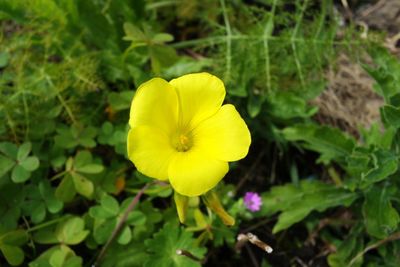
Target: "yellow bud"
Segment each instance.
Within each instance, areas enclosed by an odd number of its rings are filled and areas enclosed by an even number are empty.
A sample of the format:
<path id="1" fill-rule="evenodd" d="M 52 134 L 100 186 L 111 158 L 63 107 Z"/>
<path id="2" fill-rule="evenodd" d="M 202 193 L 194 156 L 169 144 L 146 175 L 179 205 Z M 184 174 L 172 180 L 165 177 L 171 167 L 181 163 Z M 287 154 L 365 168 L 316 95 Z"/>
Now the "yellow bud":
<path id="1" fill-rule="evenodd" d="M 232 226 L 236 223 L 235 222 L 234 218 L 229 215 L 225 210 L 222 205 L 216 193 L 212 191 L 213 192 L 209 192 L 204 195 L 203 196 L 203 200 L 206 205 L 214 212 L 216 213 L 218 217 L 222 220 L 225 225 Z"/>
<path id="2" fill-rule="evenodd" d="M 176 206 L 177 211 L 180 223 L 184 223 L 186 219 L 186 215 L 188 207 L 189 198 L 185 196 L 181 195 L 175 191 L 174 192 L 174 199 Z"/>

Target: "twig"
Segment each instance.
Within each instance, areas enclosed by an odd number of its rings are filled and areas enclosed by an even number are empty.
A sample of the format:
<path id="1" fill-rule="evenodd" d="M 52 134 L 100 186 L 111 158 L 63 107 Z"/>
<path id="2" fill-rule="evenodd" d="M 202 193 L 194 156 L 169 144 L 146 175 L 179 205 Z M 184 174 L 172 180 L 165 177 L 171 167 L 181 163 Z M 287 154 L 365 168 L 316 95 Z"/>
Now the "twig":
<path id="1" fill-rule="evenodd" d="M 366 247 L 364 250 L 359 253 L 350 261 L 349 266 L 352 266 L 358 258 L 359 258 L 369 251 L 375 249 L 384 244 L 388 242 L 393 241 L 400 239 L 400 232 L 397 232 L 391 235 L 386 238 L 379 241 Z"/>
<path id="2" fill-rule="evenodd" d="M 257 246 L 269 254 L 273 252 L 273 251 L 272 247 L 267 244 L 259 239 L 257 236 L 249 232 L 250 233 L 244 234 L 239 234 L 237 238 L 237 242 L 235 248 L 238 251 L 240 251 L 243 246 L 244 245 L 248 242 L 249 242 Z"/>
<path id="3" fill-rule="evenodd" d="M 255 170 L 258 166 L 261 160 L 265 153 L 264 149 L 263 151 L 259 153 L 256 159 L 253 163 L 249 170 L 246 174 L 239 182 L 235 189 L 235 195 L 237 194 L 239 190 L 250 177 L 252 173 L 254 173 Z"/>
<path id="4" fill-rule="evenodd" d="M 184 256 L 191 259 L 192 260 L 202 263 L 204 263 L 204 260 L 201 259 L 197 257 L 188 251 L 187 250 L 177 249 L 176 252 L 177 255 Z"/>
<path id="5" fill-rule="evenodd" d="M 139 201 L 140 198 L 148 187 L 154 183 L 147 183 L 136 195 L 129 205 L 125 212 L 124 212 L 123 216 L 120 220 L 117 225 L 114 229 L 111 235 L 101 250 L 94 263 L 92 266 L 93 267 L 99 266 L 98 265 L 102 259 L 104 257 L 105 253 L 112 242 L 116 237 L 122 229 L 125 224 L 126 221 L 129 214 L 134 208 Z"/>

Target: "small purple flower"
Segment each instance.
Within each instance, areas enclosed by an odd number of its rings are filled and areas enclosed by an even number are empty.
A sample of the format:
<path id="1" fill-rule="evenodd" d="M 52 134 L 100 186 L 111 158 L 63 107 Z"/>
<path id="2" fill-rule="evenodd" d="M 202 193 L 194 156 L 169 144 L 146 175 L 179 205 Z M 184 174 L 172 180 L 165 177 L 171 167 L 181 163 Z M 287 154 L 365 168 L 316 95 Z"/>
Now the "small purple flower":
<path id="1" fill-rule="evenodd" d="M 262 200 L 258 193 L 252 192 L 246 192 L 245 196 L 244 197 L 244 203 L 247 208 L 248 209 L 253 212 L 258 211 L 259 211 L 262 204 Z"/>

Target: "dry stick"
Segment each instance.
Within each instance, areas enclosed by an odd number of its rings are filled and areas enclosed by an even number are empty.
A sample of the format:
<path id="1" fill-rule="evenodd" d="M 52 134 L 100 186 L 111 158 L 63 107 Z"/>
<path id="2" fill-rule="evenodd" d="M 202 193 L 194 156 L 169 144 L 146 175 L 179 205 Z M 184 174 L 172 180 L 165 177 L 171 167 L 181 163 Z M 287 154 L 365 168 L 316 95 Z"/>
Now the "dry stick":
<path id="1" fill-rule="evenodd" d="M 177 255 L 184 256 L 191 259 L 192 260 L 199 262 L 202 264 L 204 263 L 204 260 L 201 259 L 197 257 L 188 251 L 187 250 L 177 249 L 176 252 Z"/>
<path id="2" fill-rule="evenodd" d="M 368 246 L 362 251 L 355 256 L 350 262 L 349 266 L 352 266 L 358 258 L 359 258 L 369 251 L 373 249 L 375 249 L 384 244 L 388 242 L 393 241 L 400 239 L 400 232 L 397 232 L 393 234 L 384 239 L 377 242 Z"/>
<path id="3" fill-rule="evenodd" d="M 133 209 L 136 205 L 146 189 L 153 183 L 147 183 L 136 195 L 128 207 L 123 215 L 123 216 L 114 229 L 111 235 L 104 246 L 103 247 L 98 256 L 95 262 L 92 266 L 92 267 L 96 267 L 99 262 L 101 261 L 105 254 L 105 253 L 112 242 L 122 229 L 126 221 L 129 214 Z"/>

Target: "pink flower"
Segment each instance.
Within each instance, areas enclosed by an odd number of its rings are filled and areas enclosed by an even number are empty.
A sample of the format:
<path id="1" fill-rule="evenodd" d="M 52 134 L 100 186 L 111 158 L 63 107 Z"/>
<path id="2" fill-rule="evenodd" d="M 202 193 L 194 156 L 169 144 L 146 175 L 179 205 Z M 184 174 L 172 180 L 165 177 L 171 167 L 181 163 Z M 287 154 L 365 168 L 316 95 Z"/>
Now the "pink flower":
<path id="1" fill-rule="evenodd" d="M 262 204 L 262 200 L 258 193 L 252 192 L 246 192 L 245 196 L 244 197 L 244 203 L 247 208 L 248 209 L 253 212 L 258 211 L 259 211 Z"/>

